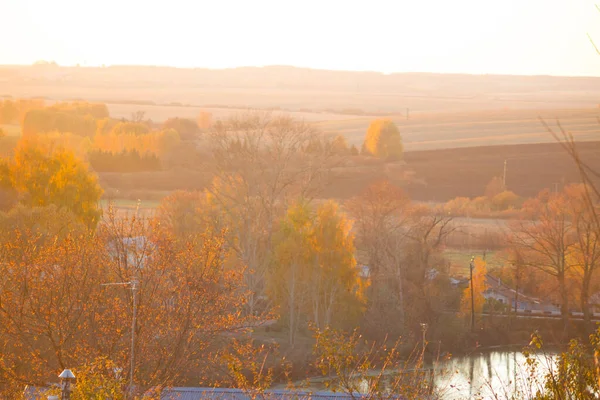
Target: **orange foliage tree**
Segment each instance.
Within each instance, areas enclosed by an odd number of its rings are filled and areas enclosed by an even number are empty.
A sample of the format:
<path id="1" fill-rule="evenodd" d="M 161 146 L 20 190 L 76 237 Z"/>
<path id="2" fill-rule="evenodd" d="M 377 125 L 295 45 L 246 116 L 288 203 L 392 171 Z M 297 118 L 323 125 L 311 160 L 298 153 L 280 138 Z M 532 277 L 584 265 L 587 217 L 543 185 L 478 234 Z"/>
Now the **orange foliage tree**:
<path id="1" fill-rule="evenodd" d="M 485 302 L 484 294 L 488 287 L 487 285 L 486 278 L 487 273 L 486 262 L 480 257 L 476 257 L 474 261 L 472 284 L 470 282 L 468 287 L 463 290 L 460 309 L 462 315 L 467 316 L 471 315 L 471 286 L 473 289 L 473 300 L 475 313 L 480 314 L 482 313 Z"/>
<path id="2" fill-rule="evenodd" d="M 15 388 L 28 384 L 43 385 L 62 369 L 82 367 L 98 359 L 103 359 L 121 371 L 121 377 L 129 379 L 130 351 L 133 304 L 132 291 L 125 286 L 102 286 L 103 283 L 138 281 L 136 307 L 134 380 L 138 392 L 157 385 L 163 387 L 191 378 L 208 385 L 216 383 L 215 371 L 222 369 L 214 355 L 230 345 L 226 333 L 242 332 L 255 324 L 254 318 L 239 315 L 245 298 L 240 271 L 223 269 L 223 238 L 220 232 L 189 233 L 177 240 L 168 229 L 153 229 L 154 223 L 132 216 L 119 217 L 110 209 L 97 231 L 89 231 L 65 210 L 45 207 L 36 212 L 36 217 L 24 218 L 28 211 L 22 210 L 10 220 L 0 220 L 6 224 L 0 239 L 0 369 L 2 393 L 14 393 Z M 12 225 L 13 220 L 21 223 Z"/>
<path id="3" fill-rule="evenodd" d="M 59 148 L 53 148 L 45 146 L 34 138 L 24 138 L 18 143 L 14 158 L 8 165 L 8 170 L 11 187 L 19 193 L 21 202 L 33 206 L 44 206 L 52 204 L 69 209 L 90 227 L 95 226 L 99 219 L 101 213 L 98 204 L 102 191 L 95 176 L 89 172 L 87 166 L 70 151 Z"/>
<path id="4" fill-rule="evenodd" d="M 274 250 L 272 271 L 268 277 L 271 296 L 280 309 L 283 318 L 289 329 L 289 343 L 294 346 L 297 331 L 303 321 L 310 322 L 320 329 L 330 326 L 352 325 L 350 319 L 361 314 L 361 307 L 357 272 L 355 266 L 353 235 L 350 222 L 339 210 L 337 204 L 330 202 L 319 206 L 314 214 L 306 202 L 300 201 L 289 209 L 281 224 L 280 229 L 274 237 Z"/>
<path id="5" fill-rule="evenodd" d="M 382 159 L 386 159 L 390 158 L 394 159 L 398 159 L 402 158 L 403 148 L 400 133 L 396 125 L 390 119 L 377 119 L 370 124 L 367 130 L 363 146 L 369 154 Z"/>
<path id="6" fill-rule="evenodd" d="M 226 120 L 217 122 L 208 135 L 208 145 L 210 156 L 205 164 L 207 171 L 212 173 L 213 179 L 207 190 L 211 193 L 214 202 L 219 205 L 228 226 L 228 243 L 240 262 L 247 267 L 245 277 L 249 290 L 248 313 L 259 312 L 261 300 L 265 296 L 266 278 L 272 252 L 273 235 L 279 218 L 283 215 L 291 200 L 298 198 L 310 199 L 326 184 L 333 162 L 331 147 L 327 145 L 312 125 L 286 116 L 274 116 L 268 113 L 252 112 L 233 116 Z"/>
<path id="7" fill-rule="evenodd" d="M 575 243 L 575 229 L 569 211 L 569 201 L 565 193 L 552 193 L 546 190 L 539 193 L 536 198 L 526 201 L 523 206 L 524 214 L 522 219 L 513 221 L 510 223 L 511 235 L 509 240 L 510 246 L 521 254 L 527 266 L 538 269 L 556 280 L 558 288 L 558 297 L 555 301 L 561 304 L 561 312 L 565 330 L 569 327 L 569 302 L 568 277 L 572 266 L 569 262 L 569 256 L 573 252 Z"/>

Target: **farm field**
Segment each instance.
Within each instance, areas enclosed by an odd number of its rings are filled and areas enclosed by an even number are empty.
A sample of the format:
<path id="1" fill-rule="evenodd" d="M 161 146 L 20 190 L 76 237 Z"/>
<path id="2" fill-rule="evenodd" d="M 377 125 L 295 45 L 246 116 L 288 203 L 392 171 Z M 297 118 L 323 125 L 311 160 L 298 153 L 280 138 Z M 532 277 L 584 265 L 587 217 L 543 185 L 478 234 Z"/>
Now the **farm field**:
<path id="1" fill-rule="evenodd" d="M 540 122 L 540 117 L 552 125 L 558 120 L 578 141 L 598 140 L 600 136 L 599 109 L 553 109 L 549 110 L 514 110 L 431 113 L 415 113 L 408 120 L 404 117 L 391 117 L 400 128 L 406 151 L 480 146 L 553 142 L 554 140 Z M 349 142 L 357 145 L 361 144 L 371 119 L 362 117 L 353 119 L 316 122 L 317 126 L 326 132 L 343 134 Z"/>
<path id="2" fill-rule="evenodd" d="M 492 177 L 502 177 L 505 159 L 507 163 L 506 185 L 508 189 L 524 197 L 533 197 L 541 190 L 547 188 L 560 190 L 564 185 L 581 182 L 575 166 L 558 143 L 533 144 L 492 146 L 416 151 L 406 152 L 404 158 L 413 175 L 421 179 L 407 183 L 404 188 L 413 199 L 428 201 L 446 201 L 457 196 L 474 197 L 483 195 L 485 187 Z M 582 157 L 595 170 L 600 170 L 600 142 L 595 141 L 579 145 Z"/>
<path id="3" fill-rule="evenodd" d="M 552 142 L 554 140 L 541 124 L 540 117 L 552 124 L 557 120 L 580 141 L 598 140 L 600 129 L 599 117 L 600 109 L 596 108 L 582 109 L 512 110 L 460 112 L 414 113 L 407 120 L 405 116 L 389 116 L 400 128 L 406 151 L 419 150 L 496 145 Z M 286 111 L 285 113 L 299 119 L 314 123 L 325 134 L 345 136 L 349 143 L 360 147 L 367 129 L 372 120 L 379 117 L 375 115 L 365 116 L 355 116 L 324 112 L 320 113 Z M 141 110 L 145 112 L 147 117 L 155 121 L 162 121 L 172 117 L 196 118 L 201 110 L 210 112 L 215 119 L 225 118 L 232 114 L 247 111 L 247 109 L 121 104 L 108 104 L 110 114 L 118 118 L 129 118 L 134 111 Z"/>
<path id="4" fill-rule="evenodd" d="M 542 118 L 552 124 L 559 120 L 563 127 L 573 134 L 578 141 L 598 140 L 600 129 L 599 117 L 600 108 L 581 109 L 515 110 L 430 113 L 415 113 L 407 120 L 405 116 L 389 116 L 400 128 L 406 151 L 480 146 L 553 142 L 554 140 L 539 121 Z M 312 123 L 327 135 L 344 135 L 349 143 L 360 147 L 370 122 L 379 116 L 356 116 L 328 113 L 317 113 L 285 111 L 289 115 Z M 140 110 L 145 111 L 147 117 L 155 121 L 160 121 L 172 117 L 196 118 L 200 111 L 210 112 L 216 120 L 232 114 L 247 111 L 242 109 L 120 104 L 108 104 L 110 114 L 118 118 L 129 118 L 133 112 Z"/>
<path id="5" fill-rule="evenodd" d="M 450 268 L 449 272 L 450 276 L 468 278 L 469 276 L 469 268 L 471 257 L 478 257 L 483 258 L 483 252 L 480 250 L 474 250 L 470 251 L 466 250 L 446 249 L 443 254 L 450 264 Z M 488 271 L 495 268 L 500 268 L 505 264 L 504 256 L 499 252 L 488 251 L 485 255 L 486 267 Z"/>
<path id="6" fill-rule="evenodd" d="M 169 118 L 176 117 L 195 119 L 202 110 L 211 113 L 214 119 L 222 119 L 234 114 L 247 112 L 250 108 L 234 108 L 189 106 L 167 105 L 146 105 L 115 103 L 106 103 L 109 109 L 110 115 L 116 118 L 130 118 L 131 114 L 139 110 L 144 111 L 147 118 L 157 122 L 161 122 Z M 286 111 L 273 110 L 272 113 L 284 113 L 293 116 L 294 118 L 304 120 L 310 122 L 337 121 L 344 121 L 350 118 L 356 118 L 356 116 L 326 112 Z M 377 116 L 366 116 L 366 120 L 377 118 Z"/>
<path id="7" fill-rule="evenodd" d="M 404 115 L 406 108 L 413 112 L 450 111 L 492 109 L 506 109 L 588 108 L 597 106 L 600 79 L 585 77 L 517 76 L 412 73 L 385 74 L 373 72 L 332 71 L 282 66 L 270 66 L 258 68 L 237 68 L 221 70 L 125 66 L 97 67 L 62 67 L 0 66 L 0 95 L 19 97 L 39 96 L 52 100 L 83 99 L 110 103 L 141 102 L 159 104 L 180 104 L 207 107 L 271 108 L 275 107 L 297 111 L 308 109 L 321 111 L 329 109 L 344 110 L 359 109 L 366 114 L 384 112 Z"/>

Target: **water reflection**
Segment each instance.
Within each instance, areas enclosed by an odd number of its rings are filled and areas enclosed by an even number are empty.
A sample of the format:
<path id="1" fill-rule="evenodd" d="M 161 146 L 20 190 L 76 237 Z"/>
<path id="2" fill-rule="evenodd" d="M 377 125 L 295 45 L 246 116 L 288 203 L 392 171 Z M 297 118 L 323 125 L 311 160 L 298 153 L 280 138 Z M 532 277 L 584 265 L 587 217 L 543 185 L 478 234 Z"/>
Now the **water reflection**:
<path id="1" fill-rule="evenodd" d="M 526 357 L 519 351 L 484 351 L 466 356 L 455 356 L 432 367 L 434 388 L 443 400 L 469 399 L 491 399 L 531 398 L 542 387 L 528 379 L 529 375 L 526 365 Z M 540 362 L 534 377 L 541 383 L 545 374 L 554 363 L 555 353 L 533 355 Z M 306 389 L 322 391 L 328 391 L 328 386 L 323 379 L 315 379 L 303 384 Z M 358 387 L 365 393 L 368 389 L 369 383 L 365 380 L 358 382 Z M 384 388 L 388 388 L 388 382 L 382 382 Z M 373 371 L 373 375 L 377 375 L 377 371 Z"/>
<path id="2" fill-rule="evenodd" d="M 538 386 L 530 381 L 525 379 L 528 375 L 525 356 L 519 351 L 489 351 L 471 355 L 454 357 L 438 367 L 435 384 L 444 399 L 498 398 L 503 399 L 508 399 L 515 395 L 519 398 L 528 397 L 536 392 Z M 544 374 L 554 362 L 554 354 L 545 355 L 539 354 L 535 356 L 539 361 L 539 368 L 535 377 L 541 382 Z"/>

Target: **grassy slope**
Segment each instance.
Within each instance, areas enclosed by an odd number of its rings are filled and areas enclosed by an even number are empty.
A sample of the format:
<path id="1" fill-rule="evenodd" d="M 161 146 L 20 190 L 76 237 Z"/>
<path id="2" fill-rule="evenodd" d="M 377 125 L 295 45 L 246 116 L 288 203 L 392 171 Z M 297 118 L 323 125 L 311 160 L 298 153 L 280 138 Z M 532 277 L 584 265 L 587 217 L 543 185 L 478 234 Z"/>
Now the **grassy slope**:
<path id="1" fill-rule="evenodd" d="M 453 249 L 446 249 L 443 254 L 450 264 L 450 276 L 469 278 L 469 266 L 471 257 L 484 257 L 481 250 L 472 251 Z M 486 252 L 486 267 L 488 271 L 492 270 L 494 268 L 498 268 L 504 265 L 504 259 L 501 253 L 495 252 Z"/>

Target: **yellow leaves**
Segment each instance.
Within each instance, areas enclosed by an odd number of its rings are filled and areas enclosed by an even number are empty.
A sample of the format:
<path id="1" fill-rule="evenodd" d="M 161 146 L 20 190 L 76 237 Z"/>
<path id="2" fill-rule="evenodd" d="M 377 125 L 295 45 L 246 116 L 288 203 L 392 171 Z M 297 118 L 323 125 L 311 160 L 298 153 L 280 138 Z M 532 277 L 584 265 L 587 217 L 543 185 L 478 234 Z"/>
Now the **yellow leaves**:
<path id="1" fill-rule="evenodd" d="M 24 138 L 18 143 L 13 162 L 9 166 L 10 176 L 12 185 L 21 195 L 23 203 L 35 206 L 45 206 L 51 204 L 61 207 L 66 207 L 90 226 L 94 226 L 98 220 L 100 213 L 97 203 L 102 193 L 95 176 L 90 174 L 85 164 L 75 156 L 74 152 L 55 146 L 50 142 L 41 141 L 36 137 Z"/>
<path id="2" fill-rule="evenodd" d="M 354 242 L 354 238 L 351 232 L 351 222 L 339 210 L 339 206 L 331 201 L 321 205 L 313 212 L 306 202 L 299 201 L 289 209 L 275 238 L 273 262 L 274 266 L 270 284 L 272 293 L 284 312 L 292 308 L 302 310 L 308 315 L 313 315 L 313 319 L 316 324 L 331 323 L 330 318 L 346 313 L 338 313 L 341 307 L 355 307 L 360 301 L 361 284 L 357 277 Z"/>
<path id="3" fill-rule="evenodd" d="M 403 147 L 399 130 L 395 124 L 390 119 L 378 119 L 371 122 L 370 126 L 368 127 L 364 143 L 364 146 L 369 153 L 374 156 L 383 159 L 393 158 L 394 159 L 399 159 L 402 157 Z"/>
<path id="4" fill-rule="evenodd" d="M 461 313 L 464 315 L 470 315 L 471 311 L 471 287 L 473 287 L 473 298 L 475 313 L 482 313 L 485 300 L 484 293 L 488 288 L 486 281 L 487 270 L 485 261 L 481 257 L 476 257 L 474 261 L 473 276 L 473 281 L 469 283 L 469 288 L 464 289 L 461 301 Z"/>
<path id="5" fill-rule="evenodd" d="M 150 153 L 158 156 L 162 156 L 167 153 L 174 147 L 180 143 L 180 137 L 176 130 L 170 129 L 150 132 L 149 128 L 145 125 L 140 123 L 118 123 L 109 133 L 98 133 L 94 136 L 93 145 L 93 149 L 120 153 L 123 151 L 131 151 L 136 150 L 141 154 Z M 107 123 L 101 123 L 98 129 L 103 130 Z"/>

